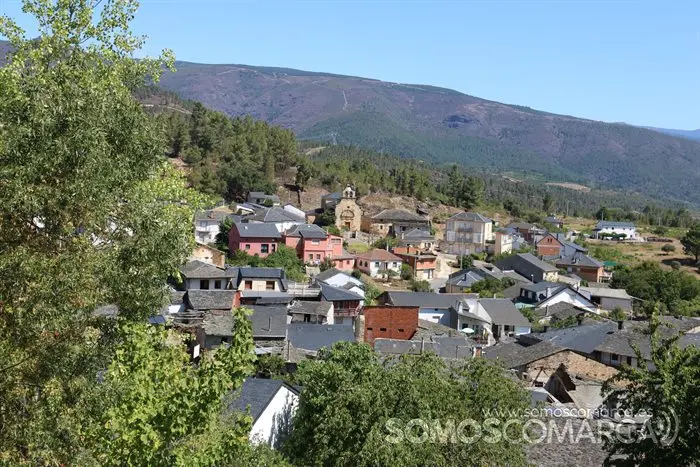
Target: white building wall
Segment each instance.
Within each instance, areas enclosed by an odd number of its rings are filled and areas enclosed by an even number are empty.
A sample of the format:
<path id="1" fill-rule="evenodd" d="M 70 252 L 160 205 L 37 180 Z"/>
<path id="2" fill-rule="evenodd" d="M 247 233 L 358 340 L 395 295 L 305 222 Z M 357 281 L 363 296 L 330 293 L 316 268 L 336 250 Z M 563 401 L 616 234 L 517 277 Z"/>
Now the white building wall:
<path id="1" fill-rule="evenodd" d="M 429 321 L 435 323 L 442 324 L 446 326 L 450 326 L 451 322 L 451 316 L 450 311 L 446 309 L 424 308 L 420 308 L 419 313 L 419 319 Z"/>
<path id="2" fill-rule="evenodd" d="M 589 303 L 582 298 L 582 297 L 569 289 L 554 296 L 547 300 L 545 304 L 541 304 L 536 308 L 542 308 L 546 306 L 551 306 L 562 302 L 571 304 L 593 312 L 597 312 L 597 307 L 591 307 Z"/>
<path id="3" fill-rule="evenodd" d="M 253 443 L 257 444 L 264 443 L 274 446 L 279 439 L 279 428 L 285 426 L 285 420 L 289 423 L 298 405 L 298 395 L 283 386 L 275 395 L 258 419 L 254 423 L 249 436 L 249 440 Z"/>

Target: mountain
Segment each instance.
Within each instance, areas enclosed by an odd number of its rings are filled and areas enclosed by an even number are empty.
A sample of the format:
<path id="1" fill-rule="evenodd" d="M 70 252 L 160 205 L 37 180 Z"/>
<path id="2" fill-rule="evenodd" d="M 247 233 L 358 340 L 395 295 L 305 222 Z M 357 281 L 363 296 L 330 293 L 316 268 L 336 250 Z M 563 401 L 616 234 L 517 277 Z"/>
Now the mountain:
<path id="1" fill-rule="evenodd" d="M 676 136 L 698 141 L 700 141 L 700 129 L 692 130 L 687 130 L 671 129 L 651 127 L 645 127 L 645 128 L 659 132 L 674 136 Z"/>
<path id="2" fill-rule="evenodd" d="M 293 129 L 299 137 L 341 144 L 350 144 L 440 163 L 454 162 L 494 172 L 509 171 L 553 181 L 569 181 L 607 188 L 620 188 L 658 197 L 687 201 L 700 206 L 700 143 L 625 124 L 606 123 L 544 112 L 521 106 L 502 104 L 438 87 L 385 82 L 374 79 L 280 68 L 239 65 L 218 65 L 177 62 L 177 72 L 163 75 L 160 86 L 233 116 L 248 115 Z"/>

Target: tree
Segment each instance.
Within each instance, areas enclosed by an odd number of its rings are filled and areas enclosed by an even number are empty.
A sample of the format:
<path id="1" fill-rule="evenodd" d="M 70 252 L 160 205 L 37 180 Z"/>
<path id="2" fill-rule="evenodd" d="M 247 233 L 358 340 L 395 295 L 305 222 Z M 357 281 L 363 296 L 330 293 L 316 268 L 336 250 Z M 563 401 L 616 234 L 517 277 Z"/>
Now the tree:
<path id="1" fill-rule="evenodd" d="M 660 249 L 664 252 L 667 253 L 671 253 L 676 251 L 676 247 L 672 244 L 666 244 Z"/>
<path id="2" fill-rule="evenodd" d="M 384 278 L 385 281 L 388 282 L 390 278 L 399 275 L 395 270 L 388 268 L 380 268 L 377 272 L 378 275 Z"/>
<path id="3" fill-rule="evenodd" d="M 608 451 L 607 465 L 637 465 L 641 466 L 664 465 L 690 466 L 700 464 L 700 452 L 697 448 L 700 442 L 700 432 L 697 427 L 700 410 L 700 393 L 697 382 L 700 378 L 700 350 L 692 344 L 681 349 L 676 343 L 678 336 L 662 338 L 659 319 L 655 312 L 650 322 L 651 346 L 650 359 L 654 369 L 650 370 L 646 364 L 636 367 L 626 365 L 621 367 L 619 373 L 605 383 L 603 389 L 606 393 L 617 391 L 619 395 L 620 412 L 637 416 L 642 413 L 651 414 L 643 430 L 633 432 L 625 437 L 613 436 L 605 439 L 605 446 Z M 645 360 L 639 349 L 635 349 L 640 362 Z M 620 384 L 624 386 L 623 390 L 618 389 Z"/>
<path id="4" fill-rule="evenodd" d="M 330 257 L 325 257 L 323 261 L 319 264 L 320 271 L 322 272 L 330 269 L 334 267 L 334 263 L 331 261 Z"/>
<path id="5" fill-rule="evenodd" d="M 549 192 L 546 192 L 543 198 L 542 204 L 542 208 L 545 214 L 549 215 L 552 211 L 553 206 L 554 204 L 554 200 L 552 196 Z"/>
<path id="6" fill-rule="evenodd" d="M 609 216 L 609 212 L 607 208 L 603 206 L 597 211 L 596 215 L 596 219 L 603 220 L 608 220 Z"/>
<path id="7" fill-rule="evenodd" d="M 410 289 L 415 292 L 431 292 L 431 286 L 429 282 L 425 280 L 419 280 L 421 281 L 413 280 L 412 280 L 410 285 Z"/>
<path id="8" fill-rule="evenodd" d="M 232 219 L 227 216 L 219 224 L 219 231 L 215 238 L 215 247 L 221 251 L 225 252 L 228 256 L 229 252 L 229 233 L 234 223 Z"/>
<path id="9" fill-rule="evenodd" d="M 148 463 L 162 459 L 182 460 L 185 448 L 191 447 L 191 464 L 225 463 L 247 444 L 240 434 L 247 425 L 234 423 L 224 430 L 214 430 L 223 401 L 217 396 L 240 384 L 250 350 L 248 338 L 212 359 L 219 363 L 211 366 L 207 355 L 201 370 L 183 367 L 183 348 L 165 345 L 163 335 L 139 325 L 166 302 L 166 280 L 193 250 L 192 215 L 203 199 L 185 188 L 183 177 L 163 158 L 166 150 L 161 124 L 147 115 L 132 93 L 147 80 L 155 83 L 163 66 L 172 63 L 169 52 L 160 59 L 132 59 L 143 40 L 131 35 L 127 24 L 138 6 L 133 0 L 104 1 L 96 11 L 89 2 L 76 0 L 58 2 L 24 0 L 24 11 L 39 21 L 39 36 L 30 40 L 9 18 L 0 18 L 0 35 L 9 38 L 14 50 L 0 74 L 0 200 L 4 215 L 0 217 L 0 350 L 0 460 L 11 465 L 110 464 Z M 105 319 L 95 312 L 99 305 L 116 304 L 117 319 Z M 183 414 L 201 412 L 196 428 L 183 421 Z"/>
<path id="10" fill-rule="evenodd" d="M 627 319 L 628 318 L 627 314 L 621 307 L 617 306 L 613 308 L 613 309 L 609 314 L 609 319 L 616 321 L 623 321 Z"/>
<path id="11" fill-rule="evenodd" d="M 312 164 L 308 161 L 302 161 L 297 167 L 297 172 L 295 178 L 295 184 L 299 191 L 304 191 L 310 179 L 316 176 L 317 172 Z"/>
<path id="12" fill-rule="evenodd" d="M 696 264 L 700 259 L 700 222 L 691 227 L 685 235 L 680 241 L 684 248 L 684 252 L 689 255 L 694 256 Z"/>
<path id="13" fill-rule="evenodd" d="M 317 360 L 301 362 L 296 377 L 304 389 L 301 394 L 293 431 L 283 450 L 296 465 L 358 465 L 429 465 L 446 466 L 464 463 L 472 465 L 526 465 L 521 441 L 513 434 L 497 443 L 489 444 L 482 438 L 471 443 L 451 442 L 448 428 L 446 442 L 431 441 L 412 443 L 405 437 L 408 421 L 421 418 L 428 423 L 438 419 L 445 428 L 450 419 L 458 425 L 462 420 L 471 419 L 478 423 L 489 417 L 483 409 L 499 407 L 504 413 L 521 411 L 528 407 L 528 400 L 518 382 L 506 376 L 501 368 L 492 365 L 483 359 L 468 359 L 450 366 L 433 354 L 381 360 L 367 344 L 339 342 L 330 349 L 320 350 Z"/>
<path id="14" fill-rule="evenodd" d="M 401 269 L 401 271 L 400 276 L 402 280 L 410 280 L 413 278 L 414 274 L 413 270 L 409 264 L 403 263 Z"/>

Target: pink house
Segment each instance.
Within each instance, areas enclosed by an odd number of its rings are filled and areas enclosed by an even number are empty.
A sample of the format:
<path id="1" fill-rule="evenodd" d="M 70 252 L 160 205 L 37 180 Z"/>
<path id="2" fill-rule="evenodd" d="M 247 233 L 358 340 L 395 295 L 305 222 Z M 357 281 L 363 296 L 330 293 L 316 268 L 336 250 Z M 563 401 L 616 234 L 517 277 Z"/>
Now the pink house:
<path id="1" fill-rule="evenodd" d="M 232 253 L 239 250 L 242 250 L 251 255 L 257 255 L 261 257 L 266 257 L 267 255 L 276 251 L 282 239 L 282 236 L 277 229 L 274 224 L 256 223 L 235 223 L 232 227 L 229 233 L 229 248 Z"/>
<path id="2" fill-rule="evenodd" d="M 311 224 L 305 224 L 292 227 L 283 236 L 285 246 L 293 248 L 297 251 L 298 255 L 305 263 L 318 264 L 329 258 L 337 269 L 344 270 L 352 270 L 354 266 L 354 257 L 343 250 L 343 241 L 341 237 L 329 234 L 317 225 Z"/>

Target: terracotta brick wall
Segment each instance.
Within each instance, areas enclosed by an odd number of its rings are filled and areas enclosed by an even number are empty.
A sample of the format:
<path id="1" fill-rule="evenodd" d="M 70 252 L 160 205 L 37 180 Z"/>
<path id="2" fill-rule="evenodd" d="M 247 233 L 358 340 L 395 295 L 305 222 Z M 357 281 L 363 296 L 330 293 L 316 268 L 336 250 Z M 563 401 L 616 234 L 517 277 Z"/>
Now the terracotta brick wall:
<path id="1" fill-rule="evenodd" d="M 369 306 L 364 308 L 363 312 L 365 320 L 364 323 L 364 341 L 373 346 L 375 338 L 384 338 L 408 340 L 415 334 L 418 324 L 418 307 Z"/>

